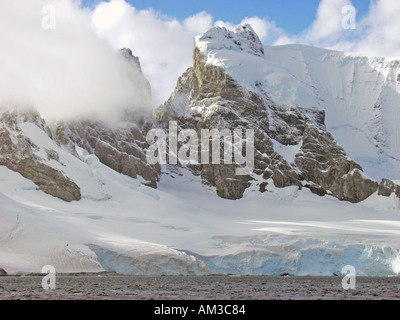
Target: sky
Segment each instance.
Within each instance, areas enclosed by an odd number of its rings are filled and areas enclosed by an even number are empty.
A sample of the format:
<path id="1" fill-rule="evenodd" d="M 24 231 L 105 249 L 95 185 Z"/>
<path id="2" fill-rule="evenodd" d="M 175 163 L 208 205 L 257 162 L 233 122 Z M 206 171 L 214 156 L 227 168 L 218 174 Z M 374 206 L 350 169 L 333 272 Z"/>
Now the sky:
<path id="1" fill-rule="evenodd" d="M 72 117 L 79 115 L 103 114 L 106 118 L 127 106 L 153 108 L 166 101 L 174 89 L 178 78 L 192 63 L 193 39 L 212 27 L 225 27 L 232 30 L 240 23 L 250 23 L 264 45 L 280 45 L 299 43 L 336 50 L 380 56 L 400 57 L 400 18 L 400 0 L 249 0 L 205 0 L 201 1 L 163 0 L 24 0 L 24 6 L 14 0 L 0 0 L 0 105 L 34 105 L 45 117 L 54 118 Z M 140 60 L 143 73 L 150 83 L 152 91 L 151 102 L 147 101 L 145 86 L 140 75 L 126 69 L 117 50 L 128 46 Z M 354 16 L 349 15 L 348 7 L 354 8 Z"/>
<path id="2" fill-rule="evenodd" d="M 275 21 L 276 25 L 290 33 L 294 34 L 299 33 L 308 27 L 313 21 L 319 4 L 319 0 L 305 0 L 301 1 L 297 0 L 253 0 L 249 1 L 237 0 L 208 0 L 198 1 L 176 0 L 130 0 L 126 1 L 139 10 L 145 10 L 151 8 L 158 12 L 172 18 L 182 21 L 186 18 L 200 12 L 205 11 L 211 15 L 217 20 L 228 21 L 234 24 L 238 24 L 242 21 L 244 17 L 250 17 L 257 16 Z M 364 15 L 368 12 L 369 0 L 354 0 L 353 3 L 360 15 Z M 93 8 L 101 2 L 100 0 L 82 0 L 82 6 L 85 7 Z"/>

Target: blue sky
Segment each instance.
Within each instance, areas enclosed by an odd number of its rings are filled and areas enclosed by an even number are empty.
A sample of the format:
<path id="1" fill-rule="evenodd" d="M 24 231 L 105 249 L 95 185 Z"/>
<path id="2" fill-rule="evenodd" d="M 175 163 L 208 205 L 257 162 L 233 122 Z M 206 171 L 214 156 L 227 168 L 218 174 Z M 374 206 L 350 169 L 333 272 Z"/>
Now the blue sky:
<path id="1" fill-rule="evenodd" d="M 205 11 L 213 16 L 214 20 L 221 20 L 237 24 L 241 22 L 246 17 L 258 16 L 275 22 L 276 26 L 291 34 L 297 34 L 305 30 L 311 25 L 315 18 L 317 9 L 320 1 L 316 0 L 252 0 L 248 1 L 240 0 L 205 0 L 199 1 L 177 0 L 126 0 L 135 8 L 141 10 L 151 8 L 160 13 L 166 15 L 171 18 L 175 18 L 182 21 L 186 18 L 202 11 Z M 369 0 L 353 0 L 352 3 L 356 7 L 358 14 L 359 19 L 368 12 Z M 82 0 L 82 6 L 92 8 L 102 1 L 98 0 Z"/>

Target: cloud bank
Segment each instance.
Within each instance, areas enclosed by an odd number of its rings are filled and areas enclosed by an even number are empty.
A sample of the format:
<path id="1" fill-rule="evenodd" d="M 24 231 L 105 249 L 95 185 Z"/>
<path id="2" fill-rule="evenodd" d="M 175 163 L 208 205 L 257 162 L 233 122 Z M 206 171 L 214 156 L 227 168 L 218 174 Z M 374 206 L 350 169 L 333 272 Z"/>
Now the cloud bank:
<path id="1" fill-rule="evenodd" d="M 149 108 L 151 104 L 144 79 L 138 70 L 130 66 L 120 53 L 96 35 L 91 24 L 90 12 L 81 9 L 79 3 L 68 0 L 56 1 L 24 1 L 23 6 L 19 1 L 9 0 L 0 0 L 0 106 L 4 108 L 17 106 L 24 107 L 35 107 L 46 119 L 66 119 L 81 116 L 90 117 L 95 116 L 107 119 L 114 119 L 120 110 L 127 108 Z"/>
<path id="2" fill-rule="evenodd" d="M 140 58 L 145 76 L 149 79 L 153 90 L 153 103 L 157 105 L 165 101 L 174 90 L 178 77 L 192 64 L 193 42 L 194 37 L 203 33 L 213 26 L 222 26 L 232 29 L 237 27 L 233 24 L 219 20 L 214 22 L 214 18 L 205 11 L 200 12 L 181 21 L 161 14 L 151 9 L 147 10 L 138 10 L 123 0 L 113 0 L 96 5 L 91 15 L 92 23 L 99 37 L 106 39 L 114 48 L 129 47 Z M 280 34 L 274 23 L 260 17 L 245 17 L 242 22 L 251 23 L 261 40 L 265 40 L 272 34 Z"/>

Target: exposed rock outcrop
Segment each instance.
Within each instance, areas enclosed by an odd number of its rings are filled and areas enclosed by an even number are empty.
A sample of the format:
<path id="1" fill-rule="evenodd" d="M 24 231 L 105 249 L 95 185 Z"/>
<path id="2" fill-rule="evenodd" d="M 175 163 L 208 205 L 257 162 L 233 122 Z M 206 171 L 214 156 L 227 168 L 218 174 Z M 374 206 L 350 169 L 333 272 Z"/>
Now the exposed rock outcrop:
<path id="1" fill-rule="evenodd" d="M 362 174 L 362 168 L 356 163 L 348 158 L 344 150 L 335 141 L 329 132 L 319 129 L 313 125 L 306 126 L 302 136 L 303 142 L 299 152 L 296 156 L 295 160 L 295 164 L 300 170 L 305 180 L 312 182 L 324 190 L 329 190 L 337 199 L 353 202 L 359 202 L 367 198 L 377 190 L 378 185 L 376 182 L 369 179 Z"/>
<path id="2" fill-rule="evenodd" d="M 382 179 L 381 183 L 379 184 L 378 191 L 378 195 L 388 197 L 395 193 L 398 198 L 400 198 L 400 186 L 396 184 L 392 181 L 388 179 Z"/>
<path id="3" fill-rule="evenodd" d="M 31 180 L 37 185 L 39 189 L 51 195 L 66 201 L 72 201 L 81 199 L 80 189 L 76 183 L 66 176 L 60 171 L 52 167 L 48 163 L 50 159 L 58 161 L 58 156 L 56 152 L 34 144 L 21 128 L 21 125 L 27 124 L 30 126 L 35 126 L 52 138 L 52 133 L 44 121 L 35 110 L 29 111 L 7 111 L 2 114 L 0 118 L 0 164 L 5 166 L 10 169 L 19 173 L 24 177 Z"/>
<path id="4" fill-rule="evenodd" d="M 146 158 L 146 151 L 148 144 L 143 133 L 147 132 L 152 126 L 151 122 L 144 123 L 143 121 L 133 122 L 136 120 L 133 119 L 121 125 L 111 125 L 107 123 L 99 121 L 80 121 L 58 122 L 54 130 L 55 139 L 64 145 L 77 145 L 98 157 L 101 162 L 118 172 L 134 178 L 142 177 L 147 185 L 156 188 L 159 178 L 161 170 L 160 165 L 148 165 Z"/>

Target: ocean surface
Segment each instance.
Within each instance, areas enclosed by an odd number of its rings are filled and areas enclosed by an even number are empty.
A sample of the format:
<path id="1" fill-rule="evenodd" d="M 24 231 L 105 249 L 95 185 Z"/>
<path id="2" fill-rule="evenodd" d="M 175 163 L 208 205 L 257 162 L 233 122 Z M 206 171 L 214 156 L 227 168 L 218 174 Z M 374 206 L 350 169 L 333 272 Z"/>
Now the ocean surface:
<path id="1" fill-rule="evenodd" d="M 357 277 L 355 283 L 355 289 L 342 289 L 342 277 L 293 277 L 257 276 L 228 276 L 224 275 L 206 276 L 133 276 L 111 275 L 85 275 L 56 275 L 55 282 L 55 289 L 45 290 L 42 286 L 43 275 L 10 276 L 0 277 L 0 300 L 141 300 L 320 300 L 400 300 L 400 277 Z"/>

